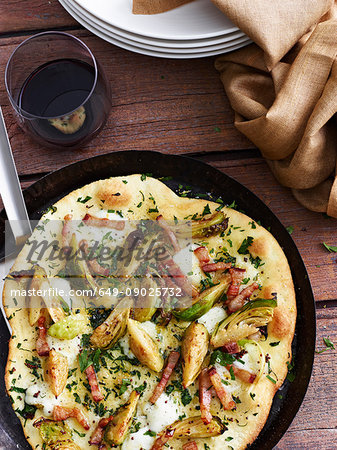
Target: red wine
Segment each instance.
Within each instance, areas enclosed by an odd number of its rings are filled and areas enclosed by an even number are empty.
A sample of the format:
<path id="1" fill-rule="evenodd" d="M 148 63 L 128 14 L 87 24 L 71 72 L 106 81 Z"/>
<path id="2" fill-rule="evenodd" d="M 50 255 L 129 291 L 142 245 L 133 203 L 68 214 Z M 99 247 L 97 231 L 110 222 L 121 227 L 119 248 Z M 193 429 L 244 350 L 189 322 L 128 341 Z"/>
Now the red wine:
<path id="1" fill-rule="evenodd" d="M 26 121 L 25 126 L 42 141 L 58 145 L 74 146 L 99 130 L 104 124 L 106 117 L 106 101 L 110 102 L 110 99 L 106 99 L 106 87 L 102 78 L 98 76 L 95 87 L 95 68 L 82 61 L 73 59 L 59 59 L 45 64 L 37 68 L 33 73 L 28 76 L 21 89 L 18 102 L 20 107 L 35 118 Z M 77 109 L 76 115 L 69 114 Z M 90 96 L 93 86 L 95 88 Z M 53 119 L 63 117 L 59 119 Z"/>

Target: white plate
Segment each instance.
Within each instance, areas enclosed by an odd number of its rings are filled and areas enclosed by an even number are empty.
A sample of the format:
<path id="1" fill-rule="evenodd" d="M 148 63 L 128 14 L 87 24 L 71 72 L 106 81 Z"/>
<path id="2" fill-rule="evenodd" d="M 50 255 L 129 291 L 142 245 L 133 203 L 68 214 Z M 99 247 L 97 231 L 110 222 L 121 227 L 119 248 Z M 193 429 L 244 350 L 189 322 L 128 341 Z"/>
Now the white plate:
<path id="1" fill-rule="evenodd" d="M 180 53 L 184 54 L 189 53 L 197 53 L 215 50 L 224 50 L 228 47 L 232 47 L 234 45 L 243 43 L 249 41 L 248 37 L 244 35 L 238 38 L 233 38 L 232 40 L 222 43 L 214 45 L 208 45 L 197 47 L 183 47 L 177 48 L 161 47 L 158 43 L 155 45 L 140 42 L 133 39 L 129 39 L 114 32 L 102 21 L 93 17 L 87 13 L 83 13 L 71 0 L 63 0 L 64 4 L 69 8 L 69 12 L 75 13 L 78 17 L 92 25 L 96 28 L 102 29 L 103 32 L 107 34 L 112 38 L 118 39 L 122 42 L 140 47 L 148 50 L 152 50 L 167 53 Z"/>
<path id="2" fill-rule="evenodd" d="M 201 51 L 200 53 L 173 53 L 161 51 L 150 50 L 143 48 L 140 44 L 136 46 L 130 40 L 130 43 L 126 43 L 116 38 L 111 37 L 109 33 L 105 33 L 88 19 L 83 19 L 77 14 L 66 4 L 64 0 L 58 0 L 68 12 L 80 23 L 86 28 L 99 37 L 115 45 L 130 51 L 150 56 L 177 59 L 187 59 L 211 56 L 235 50 L 247 45 L 250 41 L 245 42 L 228 47 L 224 50 Z"/>
<path id="3" fill-rule="evenodd" d="M 197 0 L 170 11 L 161 14 L 151 15 L 136 15 L 132 14 L 132 0 L 75 0 L 78 5 L 86 10 L 91 14 L 113 26 L 120 28 L 126 31 L 153 38 L 175 40 L 189 40 L 209 38 L 238 31 L 238 28 L 209 0 Z"/>
<path id="4" fill-rule="evenodd" d="M 216 37 L 201 39 L 176 41 L 178 40 L 168 40 L 149 37 L 145 37 L 141 35 L 125 31 L 120 28 L 111 25 L 105 21 L 101 20 L 78 5 L 75 0 L 68 0 L 68 3 L 78 14 L 88 18 L 97 25 L 101 26 L 106 30 L 121 37 L 125 37 L 126 39 L 134 41 L 136 43 L 142 43 L 160 47 L 166 47 L 171 49 L 176 48 L 193 48 L 197 47 L 215 45 L 226 42 L 246 36 L 241 30 L 232 33 L 228 33 Z"/>

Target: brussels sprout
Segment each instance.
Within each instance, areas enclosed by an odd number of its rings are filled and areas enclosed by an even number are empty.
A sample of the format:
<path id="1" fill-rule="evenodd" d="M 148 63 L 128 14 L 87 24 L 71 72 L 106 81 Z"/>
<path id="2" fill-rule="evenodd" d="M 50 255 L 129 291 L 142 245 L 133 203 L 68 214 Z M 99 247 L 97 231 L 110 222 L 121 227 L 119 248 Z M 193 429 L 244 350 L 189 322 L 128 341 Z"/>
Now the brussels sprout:
<path id="1" fill-rule="evenodd" d="M 189 438 L 193 439 L 202 438 L 206 438 L 218 436 L 224 433 L 228 429 L 221 421 L 218 417 L 214 416 L 209 424 L 205 424 L 200 416 L 196 416 L 194 417 L 186 418 L 182 420 L 177 421 L 166 428 L 161 434 L 158 438 L 156 442 L 162 440 L 161 436 L 165 435 L 170 438 L 180 439 Z M 155 444 L 152 448 L 161 448 Z"/>
<path id="2" fill-rule="evenodd" d="M 217 212 L 209 217 L 201 220 L 192 221 L 192 238 L 202 238 L 209 237 L 214 235 L 219 234 L 227 229 L 228 225 L 228 218 L 226 218 L 223 212 Z"/>
<path id="3" fill-rule="evenodd" d="M 79 446 L 73 442 L 70 429 L 64 422 L 60 422 L 47 419 L 41 418 L 33 423 L 34 427 L 38 428 L 40 433 L 41 439 L 43 440 L 44 446 L 48 450 L 81 450 Z"/>
<path id="4" fill-rule="evenodd" d="M 65 313 L 61 306 L 59 299 L 48 296 L 48 294 L 41 296 L 33 295 L 29 297 L 29 321 L 31 325 L 34 325 L 40 316 L 42 304 L 43 303 L 46 305 L 49 313 L 54 322 L 61 320 L 65 317 Z M 51 287 L 46 274 L 45 270 L 41 267 L 36 265 L 34 268 L 34 274 L 30 284 L 29 288 L 32 292 L 40 290 L 48 293 Z"/>
<path id="5" fill-rule="evenodd" d="M 70 315 L 59 321 L 53 324 L 48 330 L 48 334 L 53 337 L 63 340 L 69 340 L 74 338 L 85 331 L 87 324 L 87 320 L 85 316 L 81 314 L 76 314 L 74 315 Z"/>
<path id="6" fill-rule="evenodd" d="M 95 329 L 90 339 L 90 343 L 97 348 L 107 348 L 112 346 L 125 334 L 129 316 L 130 313 L 129 300 L 122 300 L 111 313 L 104 322 Z"/>
<path id="7" fill-rule="evenodd" d="M 46 370 L 47 380 L 54 395 L 58 396 L 62 393 L 67 382 L 68 374 L 68 359 L 64 356 L 53 349 L 51 349 L 48 356 L 46 364 Z"/>
<path id="8" fill-rule="evenodd" d="M 215 286 L 204 291 L 194 300 L 194 304 L 190 307 L 186 309 L 182 310 L 177 310 L 173 311 L 174 316 L 180 320 L 185 321 L 193 321 L 199 318 L 209 311 L 215 303 L 215 302 L 219 300 L 229 285 L 229 281 L 227 277 L 222 280 Z"/>
<path id="9" fill-rule="evenodd" d="M 164 362 L 163 358 L 160 353 L 157 345 L 144 329 L 140 326 L 139 322 L 138 322 L 129 318 L 128 322 L 129 344 L 131 350 L 140 362 L 152 370 L 156 372 L 160 372 L 163 368 Z"/>
<path id="10" fill-rule="evenodd" d="M 141 322 L 149 321 L 155 313 L 157 309 L 155 305 L 158 305 L 158 297 L 155 295 L 150 295 L 151 292 L 155 293 L 156 291 L 157 285 L 152 278 L 145 278 L 144 283 L 145 284 L 141 287 L 146 289 L 146 295 L 144 296 L 139 295 L 136 303 L 133 309 L 133 318 L 138 321 Z"/>
<path id="11" fill-rule="evenodd" d="M 193 322 L 186 330 L 183 337 L 181 352 L 183 363 L 183 384 L 185 388 L 191 385 L 198 375 L 200 371 L 203 362 L 208 350 L 209 340 L 209 335 L 205 326 L 201 323 Z"/>
<path id="12" fill-rule="evenodd" d="M 132 421 L 137 405 L 140 395 L 137 391 L 133 391 L 130 396 L 128 401 L 118 412 L 107 426 L 106 432 L 104 437 L 108 444 L 113 446 L 117 445 L 121 445 L 125 439 L 131 425 Z"/>
<path id="13" fill-rule="evenodd" d="M 273 318 L 274 309 L 277 305 L 277 299 L 257 299 L 249 302 L 236 312 L 230 315 L 218 324 L 211 338 L 211 345 L 216 348 L 221 347 L 230 342 L 236 342 L 241 339 L 244 339 L 258 331 L 258 328 L 267 325 Z"/>
<path id="14" fill-rule="evenodd" d="M 77 239 L 75 233 L 73 233 L 70 243 L 71 255 L 67 263 L 67 274 L 70 279 L 71 284 L 76 288 L 81 289 L 92 289 L 94 290 L 98 287 L 93 277 L 90 272 L 89 268 L 79 247 L 79 244 Z"/>

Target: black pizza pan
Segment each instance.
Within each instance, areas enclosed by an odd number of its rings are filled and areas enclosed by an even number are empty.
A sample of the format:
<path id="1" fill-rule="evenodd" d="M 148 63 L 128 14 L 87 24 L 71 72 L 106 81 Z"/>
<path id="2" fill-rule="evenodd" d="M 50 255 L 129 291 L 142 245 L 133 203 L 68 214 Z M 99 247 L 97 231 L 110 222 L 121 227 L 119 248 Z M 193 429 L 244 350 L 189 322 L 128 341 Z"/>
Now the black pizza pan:
<path id="1" fill-rule="evenodd" d="M 290 265 L 295 286 L 298 314 L 295 335 L 292 347 L 295 379 L 291 382 L 287 379 L 281 389 L 281 394 L 275 396 L 267 422 L 257 438 L 249 448 L 253 450 L 270 450 L 275 446 L 289 427 L 303 400 L 310 380 L 314 357 L 316 331 L 315 308 L 314 298 L 306 269 L 298 250 L 286 229 L 266 205 L 254 194 L 238 182 L 214 168 L 192 158 L 147 151 L 129 151 L 125 152 L 115 152 L 80 161 L 49 174 L 32 185 L 23 192 L 30 218 L 39 219 L 44 210 L 71 191 L 93 181 L 115 176 L 124 176 L 136 173 L 152 174 L 156 178 L 167 177 L 171 178 L 164 182 L 176 192 L 180 185 L 187 186 L 191 191 L 190 196 L 212 199 L 222 198 L 226 204 L 230 204 L 235 200 L 238 208 L 270 230 L 283 249 Z M 19 422 L 11 407 L 4 385 L 4 374 L 7 357 L 7 346 L 9 334 L 5 321 L 1 315 L 0 333 L 0 442 L 9 450 L 30 448 L 25 439 Z M 0 214 L 0 257 L 4 255 L 6 214 L 3 210 Z"/>

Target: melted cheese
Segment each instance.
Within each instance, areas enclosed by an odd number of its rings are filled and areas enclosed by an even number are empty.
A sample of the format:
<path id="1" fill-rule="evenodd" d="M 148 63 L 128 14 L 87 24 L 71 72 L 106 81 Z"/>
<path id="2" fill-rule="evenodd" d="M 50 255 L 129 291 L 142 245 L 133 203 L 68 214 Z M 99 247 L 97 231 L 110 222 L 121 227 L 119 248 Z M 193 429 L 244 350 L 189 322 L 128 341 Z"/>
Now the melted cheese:
<path id="1" fill-rule="evenodd" d="M 56 397 L 52 394 L 48 385 L 44 382 L 38 382 L 28 387 L 26 391 L 25 398 L 25 402 L 30 405 L 33 405 L 38 407 L 43 408 L 43 416 L 51 416 L 54 407 L 57 403 Z"/>
<path id="2" fill-rule="evenodd" d="M 147 417 L 149 429 L 157 433 L 163 430 L 167 426 L 178 420 L 181 413 L 178 405 L 173 401 L 172 397 L 170 397 L 165 393 L 163 393 L 154 405 L 148 404 L 145 406 L 144 411 Z"/>
<path id="3" fill-rule="evenodd" d="M 50 348 L 54 348 L 58 352 L 60 353 L 68 359 L 69 367 L 73 365 L 76 360 L 81 348 L 81 336 L 78 336 L 73 339 L 69 340 L 61 340 L 47 335 L 47 341 Z"/>
<path id="4" fill-rule="evenodd" d="M 144 427 L 139 430 L 139 431 L 135 433 L 131 433 L 126 439 L 122 445 L 120 450 L 149 450 L 151 449 L 154 442 L 155 438 L 145 434 L 145 433 L 149 431 L 149 427 Z"/>
<path id="5" fill-rule="evenodd" d="M 187 276 L 194 286 L 199 286 L 201 281 L 205 276 L 200 266 L 199 259 L 195 256 L 194 251 L 198 246 L 194 244 L 187 246 L 183 248 L 173 256 L 173 259 L 180 268 L 183 273 Z"/>
<path id="6" fill-rule="evenodd" d="M 198 322 L 203 324 L 206 328 L 211 335 L 215 329 L 217 324 L 221 321 L 227 317 L 227 313 L 225 311 L 222 307 L 214 307 L 211 309 L 205 314 L 200 318 L 199 317 Z"/>

